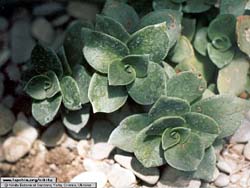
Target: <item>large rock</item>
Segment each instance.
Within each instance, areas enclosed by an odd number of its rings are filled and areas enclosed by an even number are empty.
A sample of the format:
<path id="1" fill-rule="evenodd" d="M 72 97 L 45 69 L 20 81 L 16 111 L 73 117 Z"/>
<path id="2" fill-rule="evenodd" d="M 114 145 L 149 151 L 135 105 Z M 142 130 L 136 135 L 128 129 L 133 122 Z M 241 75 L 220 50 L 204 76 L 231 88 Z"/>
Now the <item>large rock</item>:
<path id="1" fill-rule="evenodd" d="M 31 146 L 30 142 L 25 139 L 24 139 L 20 137 L 8 137 L 3 144 L 3 151 L 5 159 L 9 162 L 15 162 L 17 161 L 24 156 L 30 151 L 31 147 Z"/>
<path id="2" fill-rule="evenodd" d="M 249 141 L 250 139 L 250 120 L 249 122 L 246 118 L 242 123 L 240 127 L 239 128 L 231 138 L 230 141 L 232 143 L 244 143 Z"/>
<path id="3" fill-rule="evenodd" d="M 33 144 L 33 143 L 38 137 L 38 130 L 32 126 L 30 125 L 26 122 L 22 120 L 18 120 L 14 125 L 12 130 L 15 136 L 21 137 L 21 138 L 25 139 L 31 143 L 29 144 Z"/>
<path id="4" fill-rule="evenodd" d="M 51 44 L 53 41 L 55 37 L 55 32 L 51 23 L 46 20 L 47 19 L 40 17 L 42 18 L 37 18 L 32 24 L 32 32 L 33 36 L 41 42 L 47 44 Z"/>
<path id="5" fill-rule="evenodd" d="M 140 179 L 149 184 L 156 184 L 160 176 L 159 169 L 154 167 L 150 168 L 145 168 L 135 157 L 127 156 L 116 154 L 114 157 L 115 161 L 125 168 L 130 170 Z"/>
<path id="6" fill-rule="evenodd" d="M 132 188 L 136 184 L 136 180 L 135 176 L 131 171 L 121 167 L 120 165 L 116 164 L 114 164 L 109 174 L 108 175 L 108 179 L 110 184 L 115 188 Z"/>
<path id="7" fill-rule="evenodd" d="M 114 146 L 107 143 L 98 143 L 94 145 L 93 144 L 91 151 L 91 156 L 93 159 L 100 160 L 108 158 L 110 154 L 114 148 Z"/>
<path id="8" fill-rule="evenodd" d="M 29 21 L 26 19 L 23 19 L 16 21 L 13 25 L 10 32 L 11 34 L 11 54 L 12 62 L 15 63 L 21 63 L 25 62 L 30 58 L 31 54 L 31 52 L 35 44 L 34 40 L 32 39 L 30 30 L 31 26 Z"/>
<path id="9" fill-rule="evenodd" d="M 13 113 L 7 108 L 0 104 L 0 136 L 4 135 L 11 131 L 13 126 L 15 122 L 15 117 Z"/>
<path id="10" fill-rule="evenodd" d="M 94 172 L 84 172 L 74 177 L 70 182 L 97 182 L 97 188 L 103 188 L 107 182 L 107 178 L 105 174 L 101 172 L 95 171 L 96 172 L 92 171 Z"/>
<path id="11" fill-rule="evenodd" d="M 61 122 L 58 121 L 53 123 L 45 130 L 46 131 L 42 134 L 41 139 L 47 147 L 54 147 L 59 145 L 63 143 L 64 140 L 65 142 L 67 135 L 66 137 L 65 129 Z"/>

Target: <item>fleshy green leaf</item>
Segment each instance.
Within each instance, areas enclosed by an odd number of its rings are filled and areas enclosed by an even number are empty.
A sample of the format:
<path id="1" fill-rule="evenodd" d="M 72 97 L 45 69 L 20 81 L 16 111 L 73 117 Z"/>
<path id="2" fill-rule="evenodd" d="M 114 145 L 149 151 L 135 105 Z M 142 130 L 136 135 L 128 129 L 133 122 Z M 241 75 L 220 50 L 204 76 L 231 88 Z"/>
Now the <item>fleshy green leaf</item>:
<path id="1" fill-rule="evenodd" d="M 73 77 L 77 83 L 80 93 L 81 104 L 85 104 L 89 102 L 88 95 L 88 90 L 91 78 L 91 77 L 85 68 L 81 65 L 76 65 L 73 69 Z"/>
<path id="2" fill-rule="evenodd" d="M 43 46 L 39 44 L 38 44 L 33 48 L 31 56 L 31 62 L 36 72 L 42 74 L 48 71 L 54 71 L 57 75 L 59 79 L 61 78 L 63 74 L 63 70 L 62 65 L 60 61 L 55 52 L 51 49 Z"/>
<path id="3" fill-rule="evenodd" d="M 181 36 L 177 42 L 176 45 L 173 50 L 173 54 L 170 59 L 172 62 L 176 63 L 180 63 L 184 60 L 188 58 L 190 58 L 194 56 L 194 51 L 192 46 L 190 42 L 185 36 Z"/>
<path id="4" fill-rule="evenodd" d="M 215 152 L 213 147 L 211 147 L 206 150 L 203 158 L 197 169 L 193 175 L 194 178 L 200 179 L 204 180 L 208 182 L 212 181 L 214 172 L 216 168 L 216 157 Z"/>
<path id="5" fill-rule="evenodd" d="M 168 164 L 173 167 L 179 170 L 186 171 L 192 171 L 197 170 L 198 167 L 203 158 L 204 154 L 204 147 L 201 141 L 199 136 L 193 133 L 190 133 L 190 135 L 186 141 L 187 142 L 181 143 L 180 143 L 164 151 L 164 156 Z"/>
<path id="6" fill-rule="evenodd" d="M 161 96 L 152 107 L 149 112 L 149 114 L 153 119 L 157 119 L 161 117 L 168 116 L 181 116 L 188 112 L 190 112 L 190 107 L 189 103 L 185 100 L 178 98 L 173 97 Z"/>
<path id="7" fill-rule="evenodd" d="M 210 117 L 209 116 L 193 112 L 192 112 L 185 114 L 186 126 L 187 127 L 193 130 L 191 131 L 194 132 L 198 135 L 199 135 L 204 146 L 207 148 L 212 145 L 219 133 L 219 126 L 215 120 Z"/>
<path id="8" fill-rule="evenodd" d="M 137 159 L 142 163 L 144 167 L 148 168 L 151 167 L 160 166 L 166 163 L 165 159 L 164 158 L 164 154 L 162 149 L 161 140 L 161 136 L 157 136 L 147 135 L 147 127 L 140 131 L 140 133 L 136 136 L 136 140 L 134 153 Z"/>
<path id="9" fill-rule="evenodd" d="M 124 56 L 128 55 L 129 51 L 125 44 L 111 36 L 107 35 L 103 33 L 94 31 L 88 29 L 84 29 L 83 28 L 82 33 L 84 40 L 85 45 L 83 49 L 83 52 L 86 59 L 91 66 L 96 70 L 102 73 L 108 73 L 108 68 L 110 63 L 116 60 L 122 59 Z"/>
<path id="10" fill-rule="evenodd" d="M 135 69 L 136 73 L 136 77 L 142 78 L 146 76 L 147 76 L 148 67 L 149 61 L 149 56 L 147 55 L 130 55 L 126 56 L 126 57 L 122 59 L 123 64 L 128 65 L 130 65 Z"/>
<path id="11" fill-rule="evenodd" d="M 151 123 L 147 130 L 146 134 L 151 135 L 156 135 L 154 136 L 161 135 L 162 135 L 165 129 L 168 128 L 173 128 L 181 126 L 185 124 L 187 122 L 182 117 L 178 116 L 165 116 L 167 117 L 162 117 L 158 119 Z"/>
<path id="12" fill-rule="evenodd" d="M 210 24 L 208 28 L 208 36 L 212 42 L 214 39 L 215 38 L 221 36 L 227 36 L 231 41 L 233 44 L 235 37 L 235 33 L 236 19 L 233 15 L 229 14 L 223 14 L 225 15 L 220 15 L 215 18 Z"/>
<path id="13" fill-rule="evenodd" d="M 62 46 L 58 49 L 57 54 L 62 64 L 64 75 L 71 75 L 72 73 L 71 66 L 69 64 L 67 56 L 66 58 L 65 50 L 64 46 Z M 81 56 L 83 56 L 82 54 L 81 52 Z"/>
<path id="14" fill-rule="evenodd" d="M 130 6 L 122 2 L 121 2 L 114 0 L 107 0 L 102 11 L 103 14 L 112 18 L 123 25 L 127 30 L 129 33 L 134 32 L 137 25 L 139 21 L 139 17 L 133 7 Z"/>
<path id="15" fill-rule="evenodd" d="M 120 23 L 116 21 L 112 18 L 106 16 L 98 15 L 96 17 L 96 28 L 95 26 L 96 31 L 99 31 L 105 33 L 114 37 L 122 41 L 122 42 L 126 42 L 129 38 L 130 36 L 128 32 L 126 30 Z"/>
<path id="16" fill-rule="evenodd" d="M 144 78 L 136 78 L 134 82 L 126 87 L 130 96 L 133 100 L 140 104 L 147 105 L 153 104 L 161 95 L 165 94 L 166 86 L 166 75 L 162 67 L 156 63 L 150 62 L 148 66 L 148 73 L 146 77 Z"/>
<path id="17" fill-rule="evenodd" d="M 90 83 L 88 94 L 88 96 L 92 105 L 94 113 L 99 112 L 111 113 L 117 110 L 121 107 L 123 106 L 127 99 L 127 94 L 126 90 L 127 89 L 122 86 L 109 86 L 108 83 L 108 78 L 102 75 L 95 73 L 92 77 Z"/>
<path id="18" fill-rule="evenodd" d="M 129 152 L 134 152 L 136 147 L 136 135 L 143 129 L 148 126 L 151 122 L 151 118 L 146 114 L 138 114 L 127 117 L 123 120 L 120 124 L 111 134 L 109 139 L 109 143 L 122 149 Z"/>
<path id="19" fill-rule="evenodd" d="M 175 3 L 171 0 L 153 0 L 153 9 L 155 10 L 170 9 L 176 10 L 180 11 L 182 9 L 182 5 L 179 3 Z"/>
<path id="20" fill-rule="evenodd" d="M 113 61 L 109 66 L 108 73 L 108 77 L 109 85 L 114 86 L 128 85 L 129 84 L 134 81 L 136 77 L 136 73 L 134 69 L 131 65 L 127 65 L 122 62 L 118 60 L 117 61 Z"/>
<path id="21" fill-rule="evenodd" d="M 206 88 L 206 81 L 198 74 L 197 74 L 190 72 L 182 72 L 168 80 L 167 85 L 167 96 L 181 98 L 186 100 L 191 103 L 200 97 L 201 97 Z"/>
<path id="22" fill-rule="evenodd" d="M 167 32 L 169 40 L 169 49 L 174 45 L 181 34 L 181 24 L 182 14 L 181 12 L 169 9 L 165 9 L 163 10 L 159 10 L 151 12 L 146 15 L 142 18 L 140 22 L 139 27 L 141 29 L 147 26 L 152 25 L 159 24 L 165 22 L 167 26 Z"/>
<path id="23" fill-rule="evenodd" d="M 217 80 L 217 87 L 220 94 L 229 94 L 237 96 L 239 95 L 246 90 L 247 86 L 249 86 L 250 82 L 250 79 L 248 74 L 250 66 L 249 61 L 245 56 L 241 55 L 236 57 L 235 57 L 229 65 L 221 69 L 219 72 Z"/>
<path id="24" fill-rule="evenodd" d="M 166 150 L 170 148 L 176 146 L 174 145 L 185 143 L 189 137 L 191 132 L 191 129 L 184 127 L 176 127 L 174 128 L 167 128 L 164 132 L 162 136 L 162 146 L 163 150 Z"/>
<path id="25" fill-rule="evenodd" d="M 165 72 L 167 76 L 167 78 L 172 78 L 175 74 L 176 76 L 176 73 L 174 69 L 174 68 L 167 63 L 166 62 L 162 62 L 163 67 Z"/>
<path id="26" fill-rule="evenodd" d="M 225 95 L 215 95 L 215 96 L 201 100 L 196 103 L 192 106 L 192 111 L 195 112 L 201 113 L 211 117 L 212 118 L 217 122 L 221 131 L 219 135 L 219 138 L 223 138 L 232 135 L 237 129 L 240 125 L 244 117 L 244 113 L 250 108 L 250 103 L 247 101 L 233 96 Z"/>
<path id="27" fill-rule="evenodd" d="M 89 105 L 85 105 L 82 109 L 75 111 L 66 111 L 63 113 L 62 120 L 63 123 L 67 129 L 76 133 L 79 133 L 83 127 L 84 128 L 86 126 L 89 119 L 90 107 Z"/>
<path id="28" fill-rule="evenodd" d="M 93 28 L 93 27 L 90 23 L 84 22 L 77 20 L 78 21 L 73 21 L 68 27 L 66 30 L 64 39 L 63 44 L 65 51 L 66 56 L 69 64 L 73 67 L 77 64 L 82 64 L 84 61 L 82 51 L 84 44 L 84 42 L 81 37 L 81 32 L 82 28 Z"/>
<path id="29" fill-rule="evenodd" d="M 80 92 L 77 83 L 73 78 L 69 76 L 65 76 L 60 82 L 63 99 L 63 103 L 66 108 L 70 110 L 79 110 L 81 107 L 81 103 Z"/>
<path id="30" fill-rule="evenodd" d="M 232 14 L 236 16 L 243 15 L 245 11 L 245 7 L 247 2 L 247 0 L 236 0 L 238 1 L 232 0 L 221 0 L 220 3 L 220 14 Z"/>
<path id="31" fill-rule="evenodd" d="M 26 93 L 34 99 L 38 100 L 42 100 L 46 98 L 50 98 L 54 96 L 60 91 L 60 87 L 58 79 L 55 73 L 51 71 L 50 71 L 43 75 L 39 75 L 35 76 L 26 84 L 25 89 Z"/>
<path id="32" fill-rule="evenodd" d="M 201 28 L 196 32 L 196 34 L 194 40 L 194 47 L 197 52 L 204 56 L 206 56 L 207 52 L 207 44 L 209 43 L 207 35 L 207 28 L 205 27 Z"/>
<path id="33" fill-rule="evenodd" d="M 44 75 L 36 75 L 38 76 L 34 76 L 27 84 L 26 83 L 25 90 L 28 95 L 34 99 L 38 100 L 42 100 L 46 98 L 46 89 L 49 88 L 51 83 L 49 77 L 48 77 Z"/>
<path id="34" fill-rule="evenodd" d="M 214 47 L 213 46 L 210 42 L 207 46 L 208 53 L 209 57 L 214 64 L 219 68 L 221 68 L 225 66 L 231 62 L 235 54 L 235 50 L 234 47 L 231 47 L 229 50 L 225 51 L 220 51 Z"/>
<path id="35" fill-rule="evenodd" d="M 37 100 L 33 101 L 32 106 L 32 114 L 36 121 L 38 121 L 41 125 L 45 125 L 49 123 L 53 120 L 57 113 L 60 107 L 62 99 L 62 97 L 61 95 L 57 95 L 52 98 L 43 100 Z"/>
<path id="36" fill-rule="evenodd" d="M 249 57 L 250 53 L 250 16 L 246 15 L 242 16 L 239 16 L 237 19 L 236 29 L 237 39 L 238 46 L 242 52 L 246 53 Z"/>
<path id="37" fill-rule="evenodd" d="M 188 38 L 190 42 L 191 41 L 192 41 L 196 31 L 196 19 L 193 19 L 191 18 L 186 17 L 182 19 L 182 34 Z"/>
<path id="38" fill-rule="evenodd" d="M 154 61 L 154 62 L 158 62 L 160 63 L 167 55 L 169 47 L 169 40 L 168 36 L 166 32 L 167 27 L 165 23 L 161 23 L 161 24 L 147 26 L 140 30 L 134 33 L 128 41 L 127 44 L 131 54 L 139 54 L 143 55 L 144 54 L 148 54 L 150 55 L 150 59 Z"/>

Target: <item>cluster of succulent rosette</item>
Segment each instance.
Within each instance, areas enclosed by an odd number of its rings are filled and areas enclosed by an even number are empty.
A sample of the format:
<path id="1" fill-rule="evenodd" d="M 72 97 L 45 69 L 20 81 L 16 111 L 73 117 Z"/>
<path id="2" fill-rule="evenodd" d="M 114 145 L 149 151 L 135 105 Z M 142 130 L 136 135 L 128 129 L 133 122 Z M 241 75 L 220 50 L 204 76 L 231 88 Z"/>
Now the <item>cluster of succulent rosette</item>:
<path id="1" fill-rule="evenodd" d="M 248 10 L 246 0 L 232 1 L 221 0 L 220 5 L 216 1 L 198 0 L 153 0 L 153 11 L 144 13 L 146 9 L 140 11 L 141 3 L 131 1 L 132 6 L 120 0 L 107 0 L 101 14 L 97 15 L 95 24 L 84 21 L 74 21 L 67 29 L 62 47 L 56 51 L 41 44 L 37 44 L 33 49 L 28 71 L 24 75 L 25 91 L 33 99 L 32 106 L 32 115 L 42 125 L 46 125 L 52 121 L 60 114 L 64 125 L 71 131 L 78 133 L 84 128 L 90 118 L 99 112 L 109 114 L 117 111 L 130 99 L 129 105 L 137 104 L 151 109 L 147 112 L 127 116 L 111 134 L 109 142 L 118 147 L 128 152 L 133 152 L 139 161 L 146 167 L 160 166 L 166 163 L 178 170 L 192 173 L 193 177 L 210 181 L 215 167 L 216 159 L 214 146 L 224 138 L 233 134 L 240 125 L 246 111 L 250 109 L 250 104 L 247 100 L 237 97 L 243 94 L 246 99 L 250 90 L 249 70 L 250 40 L 250 16 L 247 16 Z M 141 12 L 139 17 L 133 6 Z"/>

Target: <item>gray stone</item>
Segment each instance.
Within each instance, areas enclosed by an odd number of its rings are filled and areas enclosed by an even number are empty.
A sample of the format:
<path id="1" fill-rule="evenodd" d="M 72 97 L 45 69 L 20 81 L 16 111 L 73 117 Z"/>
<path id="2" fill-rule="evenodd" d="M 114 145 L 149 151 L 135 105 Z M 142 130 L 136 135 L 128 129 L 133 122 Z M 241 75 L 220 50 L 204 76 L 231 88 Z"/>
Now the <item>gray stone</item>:
<path id="1" fill-rule="evenodd" d="M 27 140 L 19 137 L 8 137 L 3 144 L 3 150 L 5 159 L 9 162 L 15 162 L 17 161 L 24 156 L 30 151 L 31 145 Z"/>
<path id="2" fill-rule="evenodd" d="M 217 187 L 225 187 L 229 184 L 230 180 L 229 181 L 229 176 L 228 176 L 225 174 L 221 173 L 217 178 L 214 183 Z"/>
<path id="3" fill-rule="evenodd" d="M 31 26 L 29 21 L 27 20 L 22 19 L 15 22 L 12 27 L 10 32 L 11 34 L 11 58 L 13 63 L 17 63 L 17 64 L 25 62 L 30 58 L 31 54 L 31 52 L 35 44 L 34 40 L 32 39 L 30 30 Z"/>
<path id="4" fill-rule="evenodd" d="M 34 21 L 32 24 L 32 32 L 33 36 L 41 42 L 47 44 L 52 44 L 52 43 L 54 40 L 55 36 L 55 32 L 53 27 L 51 23 L 49 22 L 44 18 L 40 17 L 35 20 Z"/>
<path id="5" fill-rule="evenodd" d="M 239 128 L 231 138 L 230 141 L 232 143 L 244 143 L 249 141 L 250 139 L 250 123 L 249 121 L 245 119 L 245 121 L 244 119 L 240 127 Z"/>
<path id="6" fill-rule="evenodd" d="M 160 188 L 171 188 L 188 187 L 192 178 L 191 174 L 190 173 L 186 173 L 181 171 L 179 171 L 169 166 L 163 170 L 163 171 L 159 181 L 158 180 L 157 186 Z"/>
<path id="7" fill-rule="evenodd" d="M 249 142 L 245 145 L 244 152 L 243 153 L 246 159 L 250 160 L 250 142 Z"/>
<path id="8" fill-rule="evenodd" d="M 107 178 L 105 174 L 101 172 L 95 171 L 91 171 L 93 172 L 84 172 L 74 177 L 70 182 L 96 182 L 97 184 L 97 188 L 104 188 L 104 186 L 105 186 L 107 182 Z"/>
<path id="9" fill-rule="evenodd" d="M 3 97 L 2 101 L 1 101 L 4 106 L 10 109 L 11 108 L 13 107 L 15 100 L 15 98 L 11 95 L 5 95 L 7 96 Z"/>
<path id="10" fill-rule="evenodd" d="M 3 18 L 5 17 L 0 16 L 0 31 L 3 31 L 7 30 L 9 24 L 7 20 L 8 19 Z"/>
<path id="11" fill-rule="evenodd" d="M 79 156 L 84 157 L 86 157 L 89 149 L 90 149 L 90 145 L 88 141 L 86 140 L 80 140 L 77 144 L 77 149 Z"/>
<path id="12" fill-rule="evenodd" d="M 223 172 L 230 174 L 232 173 L 232 169 L 230 165 L 230 163 L 229 165 L 226 161 L 222 160 L 219 160 L 217 164 L 218 169 Z"/>
<path id="13" fill-rule="evenodd" d="M 92 127 L 93 127 L 92 132 L 92 138 L 93 138 L 95 143 L 102 142 L 107 142 L 109 138 L 109 136 L 115 127 L 111 124 L 112 123 L 106 120 L 97 119 L 93 124 Z"/>
<path id="14" fill-rule="evenodd" d="M 9 64 L 6 68 L 5 70 L 10 80 L 14 81 L 18 82 L 16 81 L 20 82 L 21 78 L 21 73 L 17 65 L 15 64 Z"/>
<path id="15" fill-rule="evenodd" d="M 114 157 L 115 161 L 127 169 L 131 170 L 138 178 L 151 185 L 156 184 L 160 176 L 159 169 L 155 167 L 150 168 L 146 168 L 134 157 L 122 155 L 116 154 Z"/>
<path id="16" fill-rule="evenodd" d="M 65 14 L 66 15 L 61 15 L 53 20 L 52 23 L 53 26 L 57 27 L 63 25 L 68 22 L 70 18 L 69 15 Z"/>
<path id="17" fill-rule="evenodd" d="M 109 174 L 108 175 L 108 179 L 110 184 L 115 188 L 133 188 L 136 183 L 136 179 L 134 174 L 130 171 L 126 169 L 121 167 L 120 165 L 116 164 L 114 164 Z"/>
<path id="18" fill-rule="evenodd" d="M 0 137 L 0 162 L 4 161 L 5 160 L 3 148 L 3 144 L 6 139 L 7 138 Z"/>
<path id="19" fill-rule="evenodd" d="M 45 3 L 34 7 L 32 13 L 33 15 L 38 16 L 45 16 L 57 13 L 64 10 L 64 6 L 62 4 L 55 2 L 51 2 L 49 3 Z"/>
<path id="20" fill-rule="evenodd" d="M 13 126 L 15 122 L 15 117 L 13 113 L 9 109 L 4 106 L 0 104 L 0 136 L 4 135 L 11 131 Z"/>
<path id="21" fill-rule="evenodd" d="M 83 20 L 89 20 L 94 21 L 97 13 L 99 13 L 99 9 L 98 9 L 97 5 L 92 3 L 86 2 L 70 1 L 67 8 L 69 15 L 71 15 L 73 17 Z"/>
<path id="22" fill-rule="evenodd" d="M 83 164 L 84 168 L 88 171 L 99 171 L 105 173 L 103 174 L 108 174 L 110 171 L 112 166 L 106 162 L 104 161 L 99 161 L 87 158 L 85 158 L 83 162 Z"/>
<path id="23" fill-rule="evenodd" d="M 24 113 L 23 112 L 19 112 L 17 115 L 17 120 L 20 120 L 25 122 L 28 123 L 28 119 Z"/>
<path id="24" fill-rule="evenodd" d="M 110 154 L 114 148 L 114 146 L 107 143 L 98 143 L 94 145 L 93 145 L 91 149 L 91 156 L 93 159 L 100 160 L 108 158 Z"/>
<path id="25" fill-rule="evenodd" d="M 15 136 L 20 137 L 27 140 L 31 145 L 33 144 L 36 139 L 37 139 L 39 134 L 37 129 L 36 129 L 32 126 L 30 125 L 26 122 L 22 120 L 18 120 L 14 125 L 12 130 Z"/>
<path id="26" fill-rule="evenodd" d="M 10 50 L 7 48 L 5 48 L 1 50 L 0 53 L 0 68 L 9 60 L 10 56 Z"/>
<path id="27" fill-rule="evenodd" d="M 65 129 L 61 122 L 58 121 L 53 123 L 45 130 L 46 131 L 42 134 L 41 139 L 47 147 L 54 147 L 62 144 L 66 138 L 67 137 L 65 133 Z"/>

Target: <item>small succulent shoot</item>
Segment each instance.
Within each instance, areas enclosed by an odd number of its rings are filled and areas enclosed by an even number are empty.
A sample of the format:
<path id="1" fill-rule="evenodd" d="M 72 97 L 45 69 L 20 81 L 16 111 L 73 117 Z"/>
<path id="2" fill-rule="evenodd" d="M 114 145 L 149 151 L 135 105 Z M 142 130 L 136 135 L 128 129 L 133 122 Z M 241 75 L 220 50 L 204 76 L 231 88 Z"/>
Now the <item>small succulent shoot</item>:
<path id="1" fill-rule="evenodd" d="M 197 51 L 199 53 L 204 56 L 208 55 L 212 62 L 219 68 L 225 67 L 227 65 L 231 62 L 235 55 L 235 31 L 236 19 L 234 15 L 228 14 L 221 14 L 223 15 L 219 15 L 210 23 L 208 27 L 203 27 L 198 30 L 194 40 L 194 47 Z M 226 30 L 224 29 L 227 28 Z"/>
<path id="2" fill-rule="evenodd" d="M 170 78 L 167 82 L 167 90 L 166 95 L 161 96 L 146 114 L 135 114 L 124 119 L 120 124 L 112 133 L 109 140 L 110 143 L 128 152 L 133 152 L 139 161 L 146 167 L 162 166 L 167 163 L 174 168 L 183 171 L 194 172 L 195 177 L 207 180 L 213 178 L 208 174 L 213 174 L 216 161 L 213 146 L 215 139 L 222 138 L 229 136 L 238 128 L 246 110 L 250 107 L 250 103 L 239 98 L 228 95 L 214 95 L 201 99 L 206 89 L 206 82 L 200 75 L 192 72 L 182 72 Z"/>

